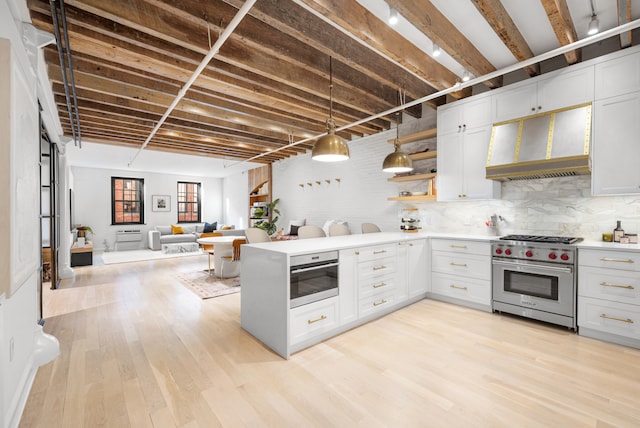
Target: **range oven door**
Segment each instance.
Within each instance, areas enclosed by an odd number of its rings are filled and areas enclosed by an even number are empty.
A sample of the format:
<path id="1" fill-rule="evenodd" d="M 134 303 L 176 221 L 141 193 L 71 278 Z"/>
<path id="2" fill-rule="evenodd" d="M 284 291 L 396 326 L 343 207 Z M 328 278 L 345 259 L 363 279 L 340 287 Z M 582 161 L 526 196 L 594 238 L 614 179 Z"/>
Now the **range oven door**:
<path id="1" fill-rule="evenodd" d="M 574 317 L 575 295 L 575 279 L 573 266 L 561 265 L 551 263 L 539 262 L 504 260 L 494 257 L 492 261 L 493 268 L 492 279 L 494 302 L 499 302 L 570 317 Z"/>
<path id="2" fill-rule="evenodd" d="M 298 256 L 291 257 L 290 274 L 290 308 L 296 307 L 338 295 L 338 265 L 339 267 L 338 255 L 336 251 L 332 251 L 322 253 Z"/>

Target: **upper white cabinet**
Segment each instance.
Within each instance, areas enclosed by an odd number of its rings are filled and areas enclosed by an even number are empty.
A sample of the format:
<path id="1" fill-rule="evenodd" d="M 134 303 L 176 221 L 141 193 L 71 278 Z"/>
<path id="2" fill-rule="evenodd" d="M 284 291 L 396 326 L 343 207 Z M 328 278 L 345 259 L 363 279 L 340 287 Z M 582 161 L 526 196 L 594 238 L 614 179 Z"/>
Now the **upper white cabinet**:
<path id="1" fill-rule="evenodd" d="M 438 109 L 438 183 L 438 200 L 443 201 L 500 198 L 500 183 L 495 181 L 486 179 L 486 162 L 491 133 L 491 97 L 482 97 L 468 101 L 457 102 Z"/>
<path id="2" fill-rule="evenodd" d="M 632 194 L 640 193 L 640 169 L 637 164 L 640 159 L 640 145 L 637 138 L 640 134 L 640 91 L 637 92 L 596 101 L 594 107 L 594 116 L 592 152 L 592 195 Z"/>
<path id="3" fill-rule="evenodd" d="M 571 67 L 539 77 L 530 83 L 521 84 L 511 89 L 507 88 L 499 92 L 494 93 L 492 97 L 492 116 L 493 122 L 500 122 L 588 102 L 594 100 L 594 66 L 585 66 L 577 69 Z"/>
<path id="4" fill-rule="evenodd" d="M 595 66 L 595 99 L 598 100 L 621 95 L 636 91 L 640 91 L 640 51 L 636 51 L 624 56 L 600 63 Z"/>

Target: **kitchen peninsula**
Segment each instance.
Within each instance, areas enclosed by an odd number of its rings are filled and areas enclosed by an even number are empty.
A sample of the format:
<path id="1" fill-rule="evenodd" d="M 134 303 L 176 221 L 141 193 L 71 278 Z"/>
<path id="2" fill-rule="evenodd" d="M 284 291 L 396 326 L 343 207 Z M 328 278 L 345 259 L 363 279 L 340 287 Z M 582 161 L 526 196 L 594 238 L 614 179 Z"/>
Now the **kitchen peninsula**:
<path id="1" fill-rule="evenodd" d="M 243 246 L 241 270 L 242 285 L 241 302 L 241 326 L 282 357 L 287 358 L 295 352 L 420 300 L 427 296 L 430 290 L 430 235 L 419 233 L 372 233 L 342 236 L 256 244 Z M 319 256 L 334 251 L 338 254 L 337 279 L 338 294 L 299 306 L 292 305 L 290 281 L 293 261 L 300 256 Z M 488 241 L 489 237 L 468 237 L 464 240 Z"/>

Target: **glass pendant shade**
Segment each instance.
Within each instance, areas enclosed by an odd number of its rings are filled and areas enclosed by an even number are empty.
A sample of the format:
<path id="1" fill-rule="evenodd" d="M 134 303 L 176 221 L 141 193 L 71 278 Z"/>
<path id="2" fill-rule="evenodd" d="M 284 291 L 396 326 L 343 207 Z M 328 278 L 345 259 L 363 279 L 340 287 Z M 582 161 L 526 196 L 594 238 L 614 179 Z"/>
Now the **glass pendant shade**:
<path id="1" fill-rule="evenodd" d="M 399 149 L 398 145 L 396 145 L 394 152 L 386 156 L 383 162 L 383 172 L 398 173 L 409 172 L 413 170 L 412 161 L 410 157 L 405 153 Z"/>
<path id="2" fill-rule="evenodd" d="M 317 161 L 328 162 L 335 162 L 349 159 L 350 155 L 348 145 L 342 138 L 335 134 L 335 126 L 329 125 L 328 128 L 328 134 L 318 139 L 315 143 L 312 149 L 312 159 Z"/>

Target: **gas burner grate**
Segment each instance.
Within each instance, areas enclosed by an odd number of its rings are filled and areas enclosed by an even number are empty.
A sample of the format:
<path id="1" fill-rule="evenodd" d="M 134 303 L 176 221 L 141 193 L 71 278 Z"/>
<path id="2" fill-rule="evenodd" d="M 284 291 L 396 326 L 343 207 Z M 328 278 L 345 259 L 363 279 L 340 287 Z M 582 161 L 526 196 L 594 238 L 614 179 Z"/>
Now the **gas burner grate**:
<path id="1" fill-rule="evenodd" d="M 550 236 L 526 235 L 508 235 L 498 238 L 501 240 L 521 241 L 532 242 L 549 243 L 568 244 L 572 244 L 580 242 L 584 239 L 580 238 L 574 237 Z"/>

